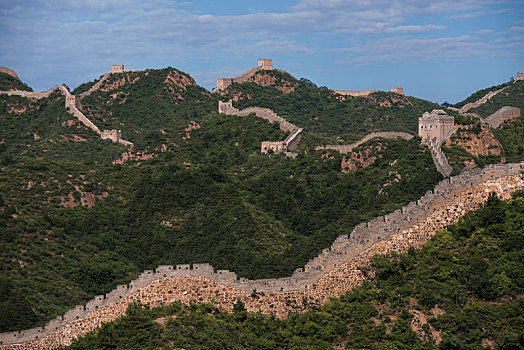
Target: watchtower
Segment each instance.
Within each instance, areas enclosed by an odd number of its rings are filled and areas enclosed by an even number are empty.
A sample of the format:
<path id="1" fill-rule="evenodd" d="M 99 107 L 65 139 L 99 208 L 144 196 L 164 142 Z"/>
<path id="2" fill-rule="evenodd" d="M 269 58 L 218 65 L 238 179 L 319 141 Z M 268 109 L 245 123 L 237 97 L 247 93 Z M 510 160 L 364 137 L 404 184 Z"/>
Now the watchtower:
<path id="1" fill-rule="evenodd" d="M 68 108 L 72 103 L 76 108 L 80 108 L 81 106 L 81 102 L 79 97 L 75 95 L 68 95 L 70 96 L 66 96 L 65 105 L 66 108 Z"/>
<path id="2" fill-rule="evenodd" d="M 401 87 L 392 87 L 390 90 L 390 92 L 395 93 L 402 95 L 404 95 L 403 88 Z"/>
<path id="3" fill-rule="evenodd" d="M 123 73 L 124 71 L 124 65 L 112 65 L 111 73 Z"/>
<path id="4" fill-rule="evenodd" d="M 260 69 L 267 70 L 273 70 L 272 61 L 272 59 L 268 59 L 262 58 L 260 59 L 258 59 L 258 66 Z"/>
<path id="5" fill-rule="evenodd" d="M 517 72 L 517 75 L 516 80 L 524 80 L 524 72 Z"/>
<path id="6" fill-rule="evenodd" d="M 429 139 L 435 139 L 439 144 L 449 137 L 449 136 L 453 130 L 454 124 L 454 116 L 448 116 L 445 111 L 441 110 L 434 110 L 431 112 L 425 112 L 422 117 L 419 117 L 419 135 L 422 139 L 422 143 L 427 143 Z"/>

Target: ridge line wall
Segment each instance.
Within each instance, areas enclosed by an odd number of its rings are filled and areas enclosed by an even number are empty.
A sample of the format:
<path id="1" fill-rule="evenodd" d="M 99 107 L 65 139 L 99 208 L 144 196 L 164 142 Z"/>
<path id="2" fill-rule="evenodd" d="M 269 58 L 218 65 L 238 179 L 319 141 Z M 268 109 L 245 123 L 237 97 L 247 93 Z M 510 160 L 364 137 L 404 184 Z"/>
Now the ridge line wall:
<path id="1" fill-rule="evenodd" d="M 509 87 L 510 86 L 505 87 L 495 91 L 492 91 L 488 93 L 477 101 L 469 103 L 465 105 L 461 108 L 458 110 L 462 113 L 466 112 L 472 108 L 476 108 L 483 104 L 484 104 L 490 99 L 496 95 Z"/>
<path id="2" fill-rule="evenodd" d="M 319 146 L 315 147 L 315 150 L 334 150 L 339 152 L 343 154 L 351 152 L 355 148 L 368 141 L 374 138 L 401 138 L 407 140 L 413 139 L 413 135 L 403 132 L 374 132 L 365 136 L 360 140 L 354 143 L 347 145 L 329 145 Z"/>
<path id="3" fill-rule="evenodd" d="M 470 187 L 487 175 L 493 179 L 497 175 L 508 176 L 520 174 L 524 166 L 524 162 L 520 163 L 489 165 L 482 169 L 477 168 L 465 171 L 461 174 L 439 182 L 434 189 L 426 192 L 419 200 L 412 202 L 393 212 L 376 218 L 366 223 L 362 223 L 354 227 L 350 234 L 338 236 L 330 247 L 322 250 L 321 254 L 311 260 L 302 268 L 298 268 L 291 276 L 274 279 L 249 280 L 242 278 L 238 279 L 236 274 L 227 270 L 215 270 L 212 265 L 206 263 L 202 264 L 160 265 L 154 270 L 146 270 L 136 279 L 132 281 L 127 285 L 119 285 L 109 293 L 97 296 L 83 305 L 79 305 L 49 322 L 43 327 L 39 327 L 18 332 L 8 332 L 0 334 L 0 341 L 1 345 L 24 343 L 44 338 L 59 329 L 73 322 L 86 316 L 89 312 L 97 310 L 132 294 L 149 285 L 156 280 L 171 277 L 201 277 L 248 293 L 254 290 L 273 293 L 309 290 L 321 277 L 325 276 L 337 266 L 366 249 L 371 245 L 399 232 L 403 225 L 418 222 L 418 216 L 426 213 L 431 206 L 455 189 L 463 186 Z"/>

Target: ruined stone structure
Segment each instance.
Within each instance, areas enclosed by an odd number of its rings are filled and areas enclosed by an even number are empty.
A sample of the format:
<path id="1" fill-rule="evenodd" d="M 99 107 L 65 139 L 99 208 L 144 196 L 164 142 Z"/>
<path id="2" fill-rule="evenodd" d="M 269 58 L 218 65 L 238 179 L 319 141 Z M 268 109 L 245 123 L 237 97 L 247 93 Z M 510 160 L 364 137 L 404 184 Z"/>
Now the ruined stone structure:
<path id="1" fill-rule="evenodd" d="M 270 141 L 263 141 L 261 144 L 261 153 L 268 153 L 272 152 L 273 153 L 280 153 L 287 152 L 287 149 L 283 141 L 278 141 L 274 142 Z"/>
<path id="2" fill-rule="evenodd" d="M 402 87 L 392 87 L 390 90 L 390 92 L 395 93 L 402 95 L 404 95 L 404 92 Z"/>
<path id="3" fill-rule="evenodd" d="M 20 79 L 17 75 L 16 72 L 6 67 L 0 67 L 0 72 L 5 73 L 17 79 L 17 80 L 21 80 Z"/>
<path id="4" fill-rule="evenodd" d="M 257 67 L 252 68 L 248 70 L 242 74 L 236 77 L 230 78 L 221 78 L 217 79 L 216 87 L 212 92 L 217 92 L 225 89 L 229 86 L 234 83 L 241 83 L 245 82 L 253 76 L 257 71 L 262 70 L 273 70 L 272 59 L 266 59 L 262 58 L 258 60 Z"/>
<path id="5" fill-rule="evenodd" d="M 409 204 L 389 214 L 356 226 L 349 235 L 341 235 L 318 256 L 307 263 L 304 268 L 297 269 L 289 278 L 254 280 L 238 279 L 235 273 L 225 270 L 215 271 L 210 264 L 162 265 L 153 270 L 144 271 L 139 277 L 128 285 L 121 285 L 108 294 L 98 296 L 84 305 L 80 305 L 51 321 L 46 326 L 28 330 L 0 334 L 0 344 L 23 344 L 0 347 L 4 349 L 51 349 L 61 345 L 69 345 L 76 337 L 84 334 L 107 322 L 125 314 L 126 307 L 135 300 L 156 305 L 177 300 L 187 304 L 193 301 L 204 302 L 215 300 L 218 306 L 231 310 L 236 300 L 241 299 L 249 312 L 261 311 L 283 317 L 293 310 L 293 303 L 300 310 L 303 306 L 303 300 L 327 301 L 331 297 L 338 297 L 354 287 L 365 278 L 358 267 L 369 265 L 369 259 L 374 255 L 393 251 L 404 252 L 411 246 L 419 247 L 437 231 L 455 222 L 466 213 L 477 208 L 486 201 L 489 194 L 495 192 L 506 200 L 513 191 L 524 188 L 522 170 L 524 163 L 516 164 L 494 165 L 468 170 L 459 175 L 444 180 L 418 200 Z M 265 293 L 254 298 L 250 295 L 253 289 Z"/>
<path id="6" fill-rule="evenodd" d="M 262 58 L 258 60 L 258 67 L 264 70 L 273 70 L 272 59 L 266 59 Z"/>
<path id="7" fill-rule="evenodd" d="M 516 77 L 517 82 L 519 80 L 524 80 L 524 72 L 517 72 Z"/>
<path id="8" fill-rule="evenodd" d="M 319 146 L 315 147 L 315 150 L 333 150 L 337 151 L 342 154 L 350 153 L 353 149 L 370 140 L 374 138 L 401 138 L 407 140 L 414 138 L 412 134 L 401 132 L 375 132 L 367 135 L 360 140 L 352 144 L 346 145 L 331 145 Z"/>
<path id="9" fill-rule="evenodd" d="M 261 145 L 261 152 L 264 153 L 271 151 L 275 153 L 286 153 L 287 156 L 294 157 L 297 155 L 289 152 L 297 148 L 303 133 L 303 129 L 296 126 L 288 122 L 283 118 L 279 116 L 269 109 L 257 107 L 250 107 L 246 108 L 241 111 L 233 106 L 232 100 L 225 102 L 219 101 L 218 108 L 218 112 L 229 115 L 246 116 L 253 113 L 258 117 L 267 120 L 272 124 L 276 122 L 278 123 L 281 130 L 291 133 L 284 141 L 264 141 Z"/>
<path id="10" fill-rule="evenodd" d="M 419 117 L 419 131 L 418 135 L 422 138 L 422 143 L 427 143 L 427 139 L 436 139 L 437 142 L 441 143 L 450 136 L 450 134 L 454 129 L 454 116 L 448 116 L 446 112 L 442 110 L 434 110 L 431 112 L 425 112 L 422 117 Z"/>
<path id="11" fill-rule="evenodd" d="M 381 91 L 380 90 L 376 90 L 370 89 L 372 90 L 351 91 L 345 90 L 333 90 L 335 93 L 346 96 L 359 97 L 367 97 L 371 94 L 377 92 Z M 404 95 L 403 88 L 401 87 L 391 87 L 390 92 L 399 94 Z"/>
<path id="12" fill-rule="evenodd" d="M 501 108 L 483 120 L 483 122 L 488 124 L 490 128 L 497 128 L 503 123 L 507 120 L 514 119 L 521 115 L 521 110 L 516 107 L 512 107 L 506 106 Z"/>
<path id="13" fill-rule="evenodd" d="M 109 139 L 113 142 L 118 143 L 122 140 L 122 134 L 121 130 L 111 129 L 113 130 L 104 130 L 101 134 L 101 138 L 104 139 Z"/>
<path id="14" fill-rule="evenodd" d="M 123 73 L 124 71 L 124 65 L 112 65 L 111 73 Z"/>

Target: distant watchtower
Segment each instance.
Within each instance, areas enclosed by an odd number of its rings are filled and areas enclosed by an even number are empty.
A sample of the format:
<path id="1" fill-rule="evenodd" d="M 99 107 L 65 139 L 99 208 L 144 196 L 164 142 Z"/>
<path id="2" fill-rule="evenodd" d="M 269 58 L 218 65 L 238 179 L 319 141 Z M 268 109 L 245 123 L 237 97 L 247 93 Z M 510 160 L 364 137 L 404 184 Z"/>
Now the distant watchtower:
<path id="1" fill-rule="evenodd" d="M 111 73 L 123 73 L 124 71 L 124 65 L 112 65 Z"/>
<path id="2" fill-rule="evenodd" d="M 273 70 L 272 61 L 272 59 L 268 59 L 260 58 L 262 59 L 258 59 L 258 66 L 260 69 L 267 70 Z"/>
<path id="3" fill-rule="evenodd" d="M 422 117 L 419 117 L 419 131 L 418 135 L 422 138 L 422 143 L 427 143 L 429 139 L 434 139 L 439 144 L 449 137 L 453 130 L 454 122 L 454 116 L 448 116 L 445 111 L 441 110 L 433 110 L 431 113 L 425 112 Z"/>
<path id="4" fill-rule="evenodd" d="M 395 93 L 402 95 L 404 95 L 403 88 L 401 87 L 392 87 L 390 90 L 390 92 Z"/>
<path id="5" fill-rule="evenodd" d="M 516 80 L 524 80 L 524 72 L 517 72 L 517 75 Z"/>

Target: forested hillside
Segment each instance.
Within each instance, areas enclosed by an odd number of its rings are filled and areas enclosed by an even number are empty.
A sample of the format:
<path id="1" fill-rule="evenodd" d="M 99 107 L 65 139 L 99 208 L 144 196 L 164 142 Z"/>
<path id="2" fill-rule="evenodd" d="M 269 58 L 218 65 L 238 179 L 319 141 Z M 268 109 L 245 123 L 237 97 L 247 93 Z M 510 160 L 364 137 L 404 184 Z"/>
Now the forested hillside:
<path id="1" fill-rule="evenodd" d="M 124 138 L 135 144 L 130 148 L 102 139 L 64 109 L 64 96 L 56 92 L 40 100 L 0 95 L 0 317 L 0 331 L 19 330 L 41 325 L 72 307 L 133 279 L 141 272 L 161 264 L 210 263 L 217 269 L 230 269 L 241 277 L 258 278 L 287 276 L 332 243 L 338 235 L 349 233 L 355 225 L 393 211 L 418 198 L 442 179 L 435 167 L 429 151 L 416 137 L 411 140 L 374 139 L 361 145 L 345 156 L 333 151 L 314 151 L 314 147 L 330 141 L 347 143 L 373 131 L 406 131 L 416 134 L 418 116 L 438 106 L 430 102 L 391 93 L 376 93 L 367 98 L 344 97 L 274 70 L 269 79 L 256 75 L 253 82 L 232 85 L 224 95 L 213 94 L 198 86 L 190 76 L 173 68 L 112 74 L 99 89 L 82 100 L 82 110 L 101 129 L 122 129 Z M 284 139 L 287 135 L 276 125 L 254 116 L 241 117 L 216 114 L 218 99 L 236 98 L 235 106 L 242 108 L 251 105 L 270 108 L 306 131 L 295 159 L 279 154 L 260 154 L 261 141 Z M 522 133 L 512 127 L 522 125 L 522 117 L 494 132 L 508 161 L 522 161 Z M 501 161 L 502 155 L 477 156 L 479 165 Z M 95 81 L 77 87 L 76 93 L 89 90 Z M 464 124 L 477 131 L 477 123 L 464 118 Z"/>
<path id="2" fill-rule="evenodd" d="M 485 118 L 497 111 L 499 109 L 505 106 L 517 107 L 524 111 L 524 80 L 521 80 L 506 84 L 508 87 L 503 91 L 494 96 L 485 103 L 476 108 L 472 108 L 469 112 L 475 113 L 479 114 L 482 118 Z"/>
<path id="3" fill-rule="evenodd" d="M 0 91 L 19 90 L 28 91 L 32 91 L 32 90 L 28 85 L 24 83 L 12 76 L 6 73 L 2 72 L 0 72 Z"/>
<path id="4" fill-rule="evenodd" d="M 412 249 L 406 254 L 377 255 L 373 260 L 368 280 L 360 287 L 311 311 L 301 314 L 290 314 L 284 321 L 261 314 L 249 314 L 238 301 L 232 314 L 217 309 L 213 304 L 194 304 L 187 306 L 176 303 L 152 309 L 138 304 L 130 305 L 125 316 L 76 341 L 69 349 L 134 348 L 146 349 L 161 348 L 172 349 L 183 348 L 272 349 L 279 348 L 302 349 L 432 349 L 438 344 L 439 349 L 477 349 L 489 346 L 498 349 L 518 349 L 524 347 L 524 302 L 521 295 L 524 291 L 523 265 L 524 219 L 524 193 L 514 193 L 514 199 L 504 203 L 494 196 L 489 199 L 485 206 L 444 231 L 439 232 L 419 250 Z"/>

